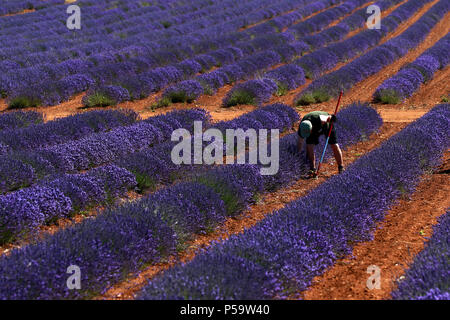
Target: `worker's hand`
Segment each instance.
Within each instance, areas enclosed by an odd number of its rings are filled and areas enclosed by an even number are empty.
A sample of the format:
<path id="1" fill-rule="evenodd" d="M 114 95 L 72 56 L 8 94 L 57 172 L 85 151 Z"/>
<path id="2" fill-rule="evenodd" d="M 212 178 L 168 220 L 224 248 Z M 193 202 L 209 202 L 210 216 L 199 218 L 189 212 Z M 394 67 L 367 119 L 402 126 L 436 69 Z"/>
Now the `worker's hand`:
<path id="1" fill-rule="evenodd" d="M 331 115 L 331 123 L 336 123 L 337 122 L 337 118 L 336 115 Z"/>

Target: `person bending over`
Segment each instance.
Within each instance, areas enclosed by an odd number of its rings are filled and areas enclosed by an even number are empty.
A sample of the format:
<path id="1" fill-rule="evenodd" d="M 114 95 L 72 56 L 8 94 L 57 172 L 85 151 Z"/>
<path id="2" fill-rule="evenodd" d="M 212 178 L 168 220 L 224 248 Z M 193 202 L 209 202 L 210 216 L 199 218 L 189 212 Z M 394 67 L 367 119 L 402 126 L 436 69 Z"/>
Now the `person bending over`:
<path id="1" fill-rule="evenodd" d="M 318 145 L 320 135 L 328 135 L 331 122 L 336 123 L 336 116 L 323 111 L 314 111 L 305 115 L 300 123 L 298 131 L 298 148 L 301 152 L 305 138 L 306 140 L 306 146 L 307 154 L 310 164 L 310 169 L 309 176 L 315 176 L 316 172 L 315 162 L 314 145 Z M 337 138 L 334 123 L 333 126 L 330 137 L 329 142 L 333 151 L 338 167 L 338 172 L 342 173 L 344 169 L 342 152 L 337 142 Z"/>

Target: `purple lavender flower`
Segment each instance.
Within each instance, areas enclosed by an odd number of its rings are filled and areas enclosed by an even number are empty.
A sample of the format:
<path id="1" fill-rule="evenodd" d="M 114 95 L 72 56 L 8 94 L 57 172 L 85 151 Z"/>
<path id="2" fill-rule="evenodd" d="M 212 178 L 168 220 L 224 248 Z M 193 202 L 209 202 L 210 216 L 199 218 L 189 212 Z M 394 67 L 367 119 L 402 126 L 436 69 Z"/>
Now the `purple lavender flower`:
<path id="1" fill-rule="evenodd" d="M 281 95 L 286 93 L 287 91 L 292 90 L 296 88 L 305 83 L 305 76 L 302 68 L 293 64 L 289 64 L 280 67 L 274 70 L 267 72 L 263 77 L 271 79 L 277 83 L 278 87 L 277 94 Z"/>
<path id="2" fill-rule="evenodd" d="M 40 185 L 57 188 L 67 197 L 71 200 L 73 209 L 75 211 L 80 211 L 86 209 L 92 205 L 96 204 L 100 204 L 106 201 L 106 192 L 102 187 L 104 185 L 101 180 L 93 176 L 89 172 L 86 174 L 75 174 L 73 175 L 67 174 L 55 179 L 45 180 L 39 183 Z"/>
<path id="3" fill-rule="evenodd" d="M 236 85 L 233 89 L 229 91 L 223 100 L 223 106 L 228 107 L 240 104 L 250 104 L 258 106 L 265 102 L 274 94 L 277 89 L 277 84 L 273 80 L 269 79 L 263 79 L 259 80 L 250 80 L 241 84 Z"/>
<path id="4" fill-rule="evenodd" d="M 213 67 L 218 64 L 217 60 L 211 55 L 205 54 L 201 54 L 203 55 L 197 55 L 194 59 L 195 61 L 201 65 L 201 71 L 204 72 L 205 72 Z"/>
<path id="5" fill-rule="evenodd" d="M 109 85 L 110 86 L 104 86 L 96 88 L 89 90 L 87 94 L 83 97 L 82 102 L 84 106 L 89 107 L 103 107 L 111 105 L 115 105 L 121 102 L 125 101 L 129 101 L 131 98 L 129 94 L 128 90 L 122 87 Z"/>
<path id="6" fill-rule="evenodd" d="M 135 187 L 137 183 L 134 176 L 128 171 L 126 169 L 120 168 L 114 165 L 108 165 L 106 166 L 100 167 L 90 170 L 88 176 L 98 179 L 101 185 L 103 190 L 105 190 L 109 198 L 113 199 L 124 195 L 129 190 Z"/>
<path id="7" fill-rule="evenodd" d="M 202 67 L 197 61 L 190 59 L 175 65 L 176 68 L 180 70 L 183 74 L 185 78 L 188 78 L 198 73 L 202 70 Z"/>
<path id="8" fill-rule="evenodd" d="M 37 204 L 29 202 L 28 200 L 20 197 L 18 199 L 13 193 L 5 196 L 0 196 L 0 243 L 8 243 L 15 239 L 16 237 L 23 236 L 32 231 L 33 229 L 42 224 L 45 219 Z"/>
<path id="9" fill-rule="evenodd" d="M 188 182 L 178 184 L 172 187 L 164 189 L 153 194 L 143 200 L 140 205 L 145 207 L 147 211 L 159 216 L 171 226 L 177 234 L 180 242 L 184 242 L 195 234 L 202 234 L 212 231 L 217 224 L 225 220 L 225 206 L 223 201 L 218 194 L 204 184 Z"/>
<path id="10" fill-rule="evenodd" d="M 203 87 L 198 81 L 194 80 L 186 80 L 166 89 L 163 94 L 163 98 L 171 99 L 169 100 L 174 103 L 179 102 L 186 102 L 191 103 L 200 96 L 203 92 Z"/>
<path id="11" fill-rule="evenodd" d="M 0 193 L 2 193 L 13 190 L 28 186 L 33 183 L 36 178 L 33 168 L 29 165 L 18 160 L 12 159 L 7 156 L 2 156 L 0 163 Z"/>
<path id="12" fill-rule="evenodd" d="M 375 100 L 386 103 L 398 103 L 404 99 L 412 95 L 424 81 L 423 74 L 416 68 L 405 68 L 398 72 L 395 76 L 390 78 L 383 83 L 376 91 L 374 95 Z"/>
<path id="13" fill-rule="evenodd" d="M 10 129 L 16 129 L 30 126 L 31 125 L 41 123 L 43 122 L 43 114 L 33 111 L 18 111 L 14 112 L 5 113 L 0 115 L 0 131 Z"/>

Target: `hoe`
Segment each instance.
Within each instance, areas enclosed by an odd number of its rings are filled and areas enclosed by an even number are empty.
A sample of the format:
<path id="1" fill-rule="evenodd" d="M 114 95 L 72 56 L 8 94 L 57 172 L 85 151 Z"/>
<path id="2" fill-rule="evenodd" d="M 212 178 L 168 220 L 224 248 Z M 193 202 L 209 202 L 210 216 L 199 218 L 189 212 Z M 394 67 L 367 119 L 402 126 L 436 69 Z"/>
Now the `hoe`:
<path id="1" fill-rule="evenodd" d="M 321 165 L 323 161 L 324 157 L 328 144 L 329 140 L 333 127 L 333 122 L 331 122 L 329 131 L 324 148 L 322 154 L 317 170 L 315 173 L 314 177 L 317 178 Z M 343 91 L 341 91 L 339 96 L 334 114 L 336 116 L 338 110 L 342 95 L 343 95 Z"/>

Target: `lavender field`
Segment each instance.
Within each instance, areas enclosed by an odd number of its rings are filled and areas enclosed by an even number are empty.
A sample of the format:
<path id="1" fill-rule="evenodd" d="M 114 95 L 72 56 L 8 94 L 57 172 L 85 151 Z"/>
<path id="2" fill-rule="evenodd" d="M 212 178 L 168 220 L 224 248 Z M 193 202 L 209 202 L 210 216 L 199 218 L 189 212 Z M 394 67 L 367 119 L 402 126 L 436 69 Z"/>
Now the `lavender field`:
<path id="1" fill-rule="evenodd" d="M 3 0 L 0 4 L 0 300 L 337 300 L 449 300 L 450 294 L 448 219 L 450 204 L 450 34 L 450 0 L 76 0 Z M 324 129 L 314 149 L 315 162 L 311 165 L 310 140 L 303 141 L 299 126 L 311 111 L 324 111 L 333 116 L 321 121 Z M 345 164 L 340 168 L 334 142 L 325 140 L 332 127 Z M 324 163 L 316 177 L 307 176 L 323 155 Z"/>

